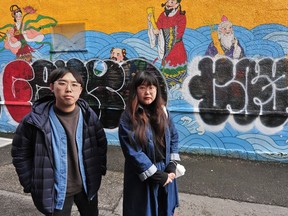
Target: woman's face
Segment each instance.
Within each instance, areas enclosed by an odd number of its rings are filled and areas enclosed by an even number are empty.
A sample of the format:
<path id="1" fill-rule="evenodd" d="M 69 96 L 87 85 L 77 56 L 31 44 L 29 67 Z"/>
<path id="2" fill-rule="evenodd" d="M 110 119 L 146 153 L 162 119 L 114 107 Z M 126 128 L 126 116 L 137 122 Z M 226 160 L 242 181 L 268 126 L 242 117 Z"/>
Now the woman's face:
<path id="1" fill-rule="evenodd" d="M 17 22 L 21 21 L 22 19 L 22 13 L 21 12 L 17 12 L 15 15 L 15 18 Z"/>
<path id="2" fill-rule="evenodd" d="M 137 96 L 140 103 L 140 104 L 145 105 L 149 105 L 155 100 L 157 93 L 157 87 L 153 85 L 149 85 L 141 84 L 141 85 L 137 87 Z"/>

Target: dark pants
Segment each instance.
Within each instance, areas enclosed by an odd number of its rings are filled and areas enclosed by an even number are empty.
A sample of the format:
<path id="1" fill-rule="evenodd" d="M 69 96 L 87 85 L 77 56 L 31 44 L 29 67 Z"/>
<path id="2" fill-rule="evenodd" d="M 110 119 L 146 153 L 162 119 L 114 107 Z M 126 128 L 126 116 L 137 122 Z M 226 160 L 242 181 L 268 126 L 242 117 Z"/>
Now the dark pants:
<path id="1" fill-rule="evenodd" d="M 167 194 L 165 190 L 165 188 L 160 186 L 158 190 L 158 215 L 161 216 L 167 216 Z"/>
<path id="2" fill-rule="evenodd" d="M 98 198 L 96 193 L 96 195 L 93 199 L 93 200 L 88 201 L 87 196 L 85 193 L 86 192 L 82 192 L 70 197 L 66 197 L 63 208 L 62 210 L 57 210 L 55 209 L 53 216 L 70 216 L 71 214 L 72 207 L 73 203 L 75 203 L 79 211 L 81 216 L 98 216 Z"/>

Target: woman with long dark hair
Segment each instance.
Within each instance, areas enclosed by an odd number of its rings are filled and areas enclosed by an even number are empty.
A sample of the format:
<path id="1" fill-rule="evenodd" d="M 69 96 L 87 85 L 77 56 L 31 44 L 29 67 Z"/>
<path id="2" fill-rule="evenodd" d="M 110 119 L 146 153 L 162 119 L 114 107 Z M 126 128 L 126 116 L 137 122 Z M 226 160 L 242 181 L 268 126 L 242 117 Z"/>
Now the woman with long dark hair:
<path id="1" fill-rule="evenodd" d="M 119 137 L 120 143 L 125 159 L 124 182 L 123 216 L 172 216 L 176 207 L 178 206 L 178 191 L 175 177 L 176 161 L 180 160 L 178 152 L 178 135 L 175 127 L 165 107 L 165 102 L 161 95 L 161 90 L 157 79 L 155 75 L 150 72 L 142 71 L 136 73 L 131 82 L 128 102 L 125 110 L 121 117 L 119 127 Z"/>

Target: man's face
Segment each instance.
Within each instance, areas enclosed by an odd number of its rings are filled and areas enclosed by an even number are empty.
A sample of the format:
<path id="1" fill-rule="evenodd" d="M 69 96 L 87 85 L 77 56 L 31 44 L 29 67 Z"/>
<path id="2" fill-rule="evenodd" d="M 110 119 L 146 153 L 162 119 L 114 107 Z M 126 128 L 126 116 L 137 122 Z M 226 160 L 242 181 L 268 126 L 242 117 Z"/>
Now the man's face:
<path id="1" fill-rule="evenodd" d="M 179 3 L 177 3 L 177 0 L 169 0 L 166 2 L 166 6 L 165 6 L 167 10 L 168 8 L 168 10 L 177 8 L 179 5 Z"/>
<path id="2" fill-rule="evenodd" d="M 234 34 L 232 26 L 232 24 L 230 23 L 223 25 L 220 30 L 220 39 L 221 43 L 225 48 L 229 49 L 233 45 L 234 39 Z"/>
<path id="3" fill-rule="evenodd" d="M 233 32 L 233 28 L 231 24 L 229 23 L 224 25 L 223 25 L 221 29 L 221 34 L 224 35 L 231 35 Z"/>
<path id="4" fill-rule="evenodd" d="M 118 62 L 119 62 L 123 61 L 124 57 L 122 51 L 122 49 L 118 48 L 114 48 L 111 53 L 110 58 L 116 60 Z"/>
<path id="5" fill-rule="evenodd" d="M 61 78 L 57 80 L 52 84 L 50 84 L 50 88 L 53 93 L 54 91 L 54 93 L 56 100 L 56 107 L 62 111 L 65 112 L 70 112 L 74 110 L 75 106 L 76 103 L 79 98 L 82 91 L 82 87 L 80 83 L 79 84 L 71 73 L 67 73 L 66 75 Z"/>

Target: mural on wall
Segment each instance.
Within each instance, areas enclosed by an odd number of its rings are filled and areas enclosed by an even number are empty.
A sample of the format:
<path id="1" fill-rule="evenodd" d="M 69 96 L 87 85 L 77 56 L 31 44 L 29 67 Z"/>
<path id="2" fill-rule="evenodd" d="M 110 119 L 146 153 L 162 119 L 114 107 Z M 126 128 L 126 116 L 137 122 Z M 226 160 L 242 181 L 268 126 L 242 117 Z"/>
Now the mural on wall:
<path id="1" fill-rule="evenodd" d="M 161 5 L 164 9 L 164 10 L 156 21 L 155 20 L 154 10 L 153 7 L 147 9 L 148 17 L 148 32 L 150 44 L 153 49 L 157 43 L 159 57 L 161 60 L 161 70 L 164 75 L 169 86 L 171 88 L 177 84 L 181 84 L 186 76 L 187 64 L 187 57 L 186 52 L 183 41 L 183 36 L 186 26 L 186 20 L 185 11 L 182 11 L 180 2 L 182 0 L 169 0 Z"/>
<path id="2" fill-rule="evenodd" d="M 4 41 L 4 47 L 2 51 L 5 49 L 9 50 L 16 55 L 16 59 L 20 59 L 25 60 L 29 62 L 32 62 L 33 55 L 32 54 L 42 47 L 46 43 L 43 43 L 44 37 L 40 30 L 46 28 L 54 26 L 58 23 L 56 20 L 48 16 L 38 15 L 36 19 L 28 19 L 29 15 L 36 14 L 37 10 L 30 6 L 23 7 L 24 15 L 21 9 L 18 5 L 12 5 L 10 8 L 11 15 L 14 22 L 14 24 L 8 24 L 0 28 L 0 41 Z M 50 46 L 50 50 L 52 50 L 52 46 L 50 42 L 45 42 Z M 30 43 L 35 43 L 37 46 L 32 47 Z"/>
<path id="3" fill-rule="evenodd" d="M 244 57 L 244 51 L 240 43 L 236 37 L 235 36 L 233 29 L 233 25 L 228 19 L 225 15 L 223 15 L 220 23 L 217 30 L 214 29 L 214 26 L 211 27 L 211 35 L 212 41 L 209 45 L 205 53 L 205 55 L 211 56 L 212 57 L 224 55 L 231 58 L 236 59 L 238 59 Z"/>
<path id="4" fill-rule="evenodd" d="M 116 48 L 113 47 L 110 52 L 110 59 L 115 60 L 113 61 L 122 62 L 128 60 L 128 58 L 126 56 L 126 49 Z"/>
<path id="5" fill-rule="evenodd" d="M 34 57 L 31 62 L 20 60 L 15 60 L 15 54 L 5 48 L 0 55 L 0 77 L 3 88 L 0 92 L 1 106 L 0 130 L 8 132 L 13 131 L 25 113 L 29 112 L 32 103 L 37 99 L 50 92 L 47 83 L 48 75 L 54 68 L 65 65 L 77 68 L 84 78 L 85 86 L 82 97 L 88 102 L 99 115 L 107 133 L 108 140 L 111 145 L 118 145 L 117 125 L 128 94 L 128 86 L 132 76 L 139 70 L 153 70 L 157 75 L 162 85 L 168 105 L 179 133 L 180 151 L 221 156 L 229 156 L 255 160 L 268 160 L 288 162 L 288 144 L 287 110 L 288 102 L 286 98 L 288 88 L 287 75 L 288 63 L 286 57 L 288 50 L 288 27 L 277 24 L 263 24 L 250 29 L 240 26 L 231 25 L 233 21 L 224 16 L 219 18 L 220 23 L 214 25 L 211 33 L 211 25 L 203 26 L 196 29 L 184 28 L 180 41 L 174 43 L 174 47 L 182 43 L 186 60 L 173 58 L 176 62 L 179 77 L 170 75 L 174 73 L 162 70 L 170 67 L 169 62 L 164 59 L 165 67 L 159 53 L 159 49 L 165 48 L 167 52 L 167 59 L 173 49 L 167 41 L 161 45 L 154 34 L 155 46 L 151 48 L 151 28 L 145 29 L 136 33 L 124 32 L 117 32 L 109 34 L 90 30 L 76 35 L 71 40 L 86 36 L 86 52 L 65 52 L 53 54 L 50 60 L 50 50 L 44 47 L 38 50 L 40 58 Z M 51 34 L 46 34 L 41 43 L 51 43 Z M 178 36 L 171 27 L 172 38 L 163 37 L 169 41 Z M 179 6 L 177 10 L 180 14 L 180 1 L 167 1 Z M 178 67 L 180 63 L 187 64 L 184 72 Z M 150 24 L 154 28 L 152 15 L 148 15 Z M 155 19 L 156 27 L 161 31 L 164 27 L 160 27 Z M 62 37 L 62 43 L 67 43 L 69 39 Z M 0 47 L 4 47 L 4 40 L 1 40 Z M 163 4 L 164 12 L 167 5 Z"/>

